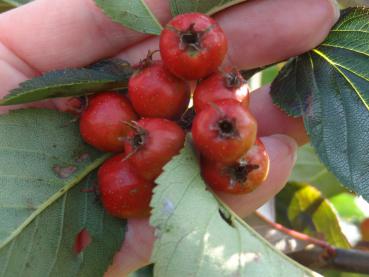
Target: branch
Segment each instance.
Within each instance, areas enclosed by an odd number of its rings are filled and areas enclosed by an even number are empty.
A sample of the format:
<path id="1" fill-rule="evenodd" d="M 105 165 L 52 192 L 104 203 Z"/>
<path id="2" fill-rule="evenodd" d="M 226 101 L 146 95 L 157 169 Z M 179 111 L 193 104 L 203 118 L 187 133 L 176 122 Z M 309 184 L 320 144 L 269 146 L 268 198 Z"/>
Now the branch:
<path id="1" fill-rule="evenodd" d="M 288 254 L 291 258 L 304 265 L 310 268 L 329 268 L 349 272 L 369 274 L 369 252 L 365 251 L 350 249 L 335 249 L 334 253 L 330 253 L 318 246 L 313 246 L 315 247 L 308 248 L 304 250 Z"/>
<path id="2" fill-rule="evenodd" d="M 348 272 L 369 274 L 369 243 L 362 242 L 355 247 L 366 250 L 364 251 L 357 249 L 346 249 L 336 248 L 325 241 L 314 238 L 307 235 L 285 227 L 266 218 L 259 213 L 255 213 L 255 215 L 275 230 L 279 231 L 292 238 L 299 241 L 302 241 L 308 244 L 304 249 L 297 251 L 285 253 L 293 259 L 302 264 L 310 268 L 315 269 L 329 268 Z"/>

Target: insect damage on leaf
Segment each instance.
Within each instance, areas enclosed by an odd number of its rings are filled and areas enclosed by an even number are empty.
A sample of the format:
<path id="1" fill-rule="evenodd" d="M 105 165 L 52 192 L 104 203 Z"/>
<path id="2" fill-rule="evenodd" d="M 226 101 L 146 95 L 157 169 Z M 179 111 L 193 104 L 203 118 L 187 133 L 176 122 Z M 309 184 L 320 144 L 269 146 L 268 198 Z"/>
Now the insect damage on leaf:
<path id="1" fill-rule="evenodd" d="M 54 165 L 53 168 L 53 170 L 59 178 L 64 179 L 69 178 L 75 171 L 76 173 L 77 167 L 75 166 L 68 166 Z"/>
<path id="2" fill-rule="evenodd" d="M 76 254 L 80 254 L 82 252 L 91 244 L 92 240 L 91 236 L 87 229 L 85 228 L 84 228 L 76 235 L 75 242 L 73 248 L 73 249 Z"/>

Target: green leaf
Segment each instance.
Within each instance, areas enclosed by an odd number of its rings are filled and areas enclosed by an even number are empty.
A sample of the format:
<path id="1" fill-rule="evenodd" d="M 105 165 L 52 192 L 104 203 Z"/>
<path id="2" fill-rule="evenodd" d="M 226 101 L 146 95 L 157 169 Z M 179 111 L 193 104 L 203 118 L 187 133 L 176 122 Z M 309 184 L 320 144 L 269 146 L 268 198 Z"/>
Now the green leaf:
<path id="1" fill-rule="evenodd" d="M 246 0 L 210 0 L 206 1 L 200 0 L 189 0 L 185 1 L 181 0 L 171 0 L 170 2 L 171 12 L 173 16 L 184 13 L 195 12 L 203 13 L 210 15 L 234 5 L 248 1 Z"/>
<path id="2" fill-rule="evenodd" d="M 31 0 L 0 0 L 0 13 L 15 8 L 19 6 L 27 3 L 33 1 Z"/>
<path id="3" fill-rule="evenodd" d="M 108 156 L 96 151 L 83 143 L 79 135 L 78 123 L 70 123 L 73 117 L 56 111 L 40 110 L 20 110 L 0 117 L 0 256 L 0 277 L 23 276 L 101 276 L 106 268 L 111 262 L 112 255 L 119 249 L 124 233 L 124 222 L 112 218 L 105 213 L 93 194 L 80 191 L 95 185 L 95 175 L 90 175 Z M 88 231 L 92 239 L 91 243 L 82 254 L 76 255 L 73 251 L 75 237 L 84 228 Z"/>
<path id="4" fill-rule="evenodd" d="M 128 275 L 128 277 L 153 277 L 153 265 L 151 264 L 134 272 Z"/>
<path id="5" fill-rule="evenodd" d="M 261 79 L 262 77 L 261 84 L 263 86 L 272 83 L 272 82 L 276 77 L 278 75 L 279 71 L 280 70 L 278 65 L 274 65 L 274 66 L 269 67 L 262 71 L 261 74 L 262 74 Z"/>
<path id="6" fill-rule="evenodd" d="M 149 8 L 146 4 L 144 0 L 127 1 L 117 0 L 95 0 L 96 4 L 115 22 L 122 24 L 122 25 L 139 32 L 147 33 L 148 34 L 159 35 L 162 29 L 161 25 Z"/>
<path id="7" fill-rule="evenodd" d="M 298 157 L 295 166 L 290 177 L 290 181 L 305 182 L 309 183 L 315 186 L 322 192 L 325 197 L 330 197 L 345 191 L 347 191 L 331 172 L 330 173 L 323 163 L 321 163 L 312 146 L 310 145 L 306 145 L 299 148 L 298 153 Z"/>
<path id="8" fill-rule="evenodd" d="M 317 276 L 313 272 L 299 265 L 276 250 L 247 225 L 244 221 L 231 212 L 225 205 L 217 201 L 214 197 L 206 188 L 201 178 L 199 168 L 196 159 L 196 154 L 188 143 L 179 156 L 175 157 L 165 168 L 164 172 L 156 181 L 158 185 L 155 189 L 152 203 L 153 209 L 150 223 L 155 227 L 156 238 L 152 260 L 154 264 L 154 276 L 164 277 L 169 276 L 255 276 Z"/>
<path id="9" fill-rule="evenodd" d="M 14 8 L 14 6 L 10 4 L 6 3 L 0 1 L 0 13 L 7 11 L 13 8 Z"/>
<path id="10" fill-rule="evenodd" d="M 342 219 L 352 222 L 357 223 L 359 223 L 367 217 L 369 217 L 369 211 L 363 208 L 360 204 L 358 197 L 352 194 L 348 193 L 342 193 L 329 198 L 329 199 L 332 204 L 335 208 Z"/>
<path id="11" fill-rule="evenodd" d="M 74 96 L 80 96 L 84 95 L 112 89 L 118 90 L 127 88 L 129 78 L 132 74 L 132 68 L 127 62 L 117 59 L 104 60 L 85 68 L 77 69 L 71 69 L 59 70 L 46 73 L 40 77 L 35 78 L 21 83 L 19 87 L 11 91 L 4 99 L 0 101 L 0 105 L 12 105 L 37 101 L 50 98 Z"/>
<path id="12" fill-rule="evenodd" d="M 310 185 L 305 183 L 290 182 L 277 196 L 276 201 L 278 220 L 283 224 L 298 231 L 303 232 L 309 235 L 325 240 L 332 245 L 342 248 L 350 248 L 350 245 L 341 229 L 336 212 L 327 199 L 325 199 L 317 189 Z"/>
<path id="13" fill-rule="evenodd" d="M 312 144 L 315 148 L 320 158 L 345 186 L 369 200 L 369 146 L 369 92 L 369 47 L 367 47 L 369 40 L 369 9 L 356 8 L 343 11 L 340 19 L 327 38 L 320 46 L 305 54 L 290 61 L 272 85 L 272 93 L 273 101 L 286 112 L 294 116 L 303 116 L 305 125 L 311 139 Z"/>
<path id="14" fill-rule="evenodd" d="M 32 0 L 0 0 L 0 2 L 7 3 L 10 5 L 15 6 L 13 7 L 17 7 L 28 3 L 34 1 Z"/>
<path id="15" fill-rule="evenodd" d="M 343 8 L 354 7 L 369 7 L 369 0 L 338 0 L 339 5 Z"/>

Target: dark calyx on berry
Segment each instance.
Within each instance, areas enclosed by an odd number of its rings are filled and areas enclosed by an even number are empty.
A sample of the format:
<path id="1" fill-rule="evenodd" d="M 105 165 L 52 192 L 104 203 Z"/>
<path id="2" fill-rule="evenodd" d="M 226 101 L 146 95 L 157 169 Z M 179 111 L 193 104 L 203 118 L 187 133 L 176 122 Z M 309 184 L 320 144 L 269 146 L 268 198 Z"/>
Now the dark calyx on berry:
<path id="1" fill-rule="evenodd" d="M 234 185 L 238 183 L 243 184 L 247 182 L 248 176 L 253 170 L 257 170 L 259 167 L 259 165 L 253 164 L 248 164 L 244 162 L 241 161 L 235 165 L 228 167 L 227 166 L 226 173 L 227 175 L 231 176 L 231 181 L 233 186 Z"/>
<path id="2" fill-rule="evenodd" d="M 220 137 L 225 139 L 238 137 L 239 135 L 239 133 L 236 127 L 236 123 L 235 119 L 223 118 L 224 119 L 220 119 L 217 123 L 216 129 L 218 132 Z"/>
<path id="3" fill-rule="evenodd" d="M 133 149 L 136 150 L 140 149 L 141 147 L 145 145 L 148 134 L 148 133 L 145 129 L 138 125 L 139 124 L 135 122 L 132 127 L 134 129 L 135 133 L 129 140 L 130 140 L 130 143 Z"/>
<path id="4" fill-rule="evenodd" d="M 239 88 L 247 82 L 242 78 L 242 76 L 236 71 L 231 71 L 233 72 L 226 73 L 224 76 L 224 86 L 230 89 L 237 89 Z"/>
<path id="5" fill-rule="evenodd" d="M 184 31 L 185 32 L 180 32 L 180 49 L 185 50 L 194 50 L 196 51 L 201 50 L 201 38 L 204 32 L 200 32 L 195 30 L 194 27 L 195 24 L 191 24 L 188 30 Z"/>

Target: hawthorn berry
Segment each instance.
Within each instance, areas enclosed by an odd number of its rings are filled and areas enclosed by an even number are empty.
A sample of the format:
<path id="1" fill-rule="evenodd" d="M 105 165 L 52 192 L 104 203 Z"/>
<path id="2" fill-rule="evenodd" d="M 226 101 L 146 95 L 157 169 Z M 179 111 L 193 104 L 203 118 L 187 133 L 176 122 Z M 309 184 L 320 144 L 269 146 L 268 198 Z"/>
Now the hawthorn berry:
<path id="1" fill-rule="evenodd" d="M 184 131 L 175 123 L 166 119 L 156 118 L 144 118 L 136 122 L 132 122 L 132 129 L 129 133 L 125 142 L 125 148 L 126 157 L 144 179 L 151 181 L 157 178 L 161 174 L 163 166 L 172 159 L 173 156 L 177 155 L 184 145 L 185 135 Z"/>
<path id="2" fill-rule="evenodd" d="M 215 20 L 203 14 L 197 13 L 189 13 L 175 16 L 166 26 L 160 36 L 160 52 L 164 63 L 172 73 L 181 78 L 188 80 L 197 80 L 205 77 L 215 71 L 223 61 L 227 51 L 227 41 L 223 31 Z"/>
<path id="3" fill-rule="evenodd" d="M 152 195 L 152 191 L 154 186 L 152 182 L 145 180 L 139 176 L 137 172 L 125 158 L 124 154 L 119 154 L 104 162 L 98 171 L 98 182 L 100 195 L 103 206 L 111 215 L 121 218 L 130 218 L 147 217 L 150 213 L 150 203 Z"/>
<path id="4" fill-rule="evenodd" d="M 137 119 L 138 118 L 131 105 L 126 97 L 116 92 L 104 92 L 95 95 L 89 98 L 87 107 L 83 112 L 80 118 L 80 133 L 85 142 L 102 151 L 113 152 L 118 152 L 123 150 L 124 138 L 131 129 L 125 124 L 123 122 Z"/>
<path id="5" fill-rule="evenodd" d="M 194 143 L 201 154 L 208 159 L 224 163 L 233 163 L 243 155 L 254 143 L 256 138 L 257 126 L 256 121 L 250 112 L 242 106 L 242 104 L 233 99 L 226 99 L 216 101 L 211 105 L 207 107 L 195 116 L 192 127 L 192 134 Z"/>
<path id="6" fill-rule="evenodd" d="M 176 119 L 180 117 L 186 109 L 190 100 L 190 87 L 186 82 L 171 74 L 165 67 L 161 61 L 152 61 L 151 57 L 148 57 L 141 65 L 138 71 L 130 78 L 128 87 L 129 97 L 136 112 L 143 117 L 155 117 L 171 119 Z"/>
<path id="7" fill-rule="evenodd" d="M 248 108 L 250 95 L 248 86 L 245 79 L 242 76 L 237 70 L 228 70 L 224 72 L 218 72 L 214 73 L 207 78 L 200 82 L 197 86 L 195 90 L 193 98 L 195 111 L 198 113 L 206 107 L 211 103 L 217 100 L 226 99 L 234 99 L 242 103 L 246 109 Z"/>
<path id="8" fill-rule="evenodd" d="M 265 150 L 263 143 L 258 139 L 255 144 L 239 159 L 234 163 L 229 165 L 203 159 L 201 161 L 201 169 L 202 175 L 205 181 L 210 187 L 216 191 L 220 191 L 235 194 L 243 194 L 251 192 L 261 184 L 267 177 L 269 169 L 269 157 Z"/>

